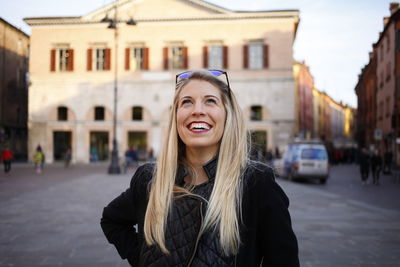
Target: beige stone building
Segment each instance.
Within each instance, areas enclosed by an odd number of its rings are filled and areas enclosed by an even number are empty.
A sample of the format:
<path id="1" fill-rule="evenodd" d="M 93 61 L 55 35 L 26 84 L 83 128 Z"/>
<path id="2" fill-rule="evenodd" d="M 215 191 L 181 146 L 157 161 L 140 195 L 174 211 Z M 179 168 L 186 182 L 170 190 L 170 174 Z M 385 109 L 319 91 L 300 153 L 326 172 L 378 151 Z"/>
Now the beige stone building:
<path id="1" fill-rule="evenodd" d="M 292 67 L 294 61 L 292 48 L 299 20 L 299 12 L 295 10 L 240 12 L 233 11 L 199 0 L 119 0 L 116 5 L 110 4 L 80 17 L 26 18 L 25 22 L 32 26 L 30 72 L 31 82 L 29 100 L 29 146 L 30 154 L 39 143 L 45 149 L 47 163 L 61 159 L 67 146 L 72 147 L 74 162 L 90 162 L 91 152 L 103 160 L 108 159 L 113 136 L 114 96 L 114 86 L 117 79 L 117 122 L 116 133 L 120 157 L 131 144 L 137 145 L 143 156 L 151 148 L 157 153 L 160 148 L 167 116 L 174 92 L 175 75 L 187 69 L 227 69 L 232 89 L 236 94 L 249 122 L 248 127 L 253 133 L 253 140 L 262 151 L 282 146 L 292 138 L 295 126 L 295 106 L 294 83 Z M 104 22 L 105 18 L 119 21 L 116 28 L 108 28 L 109 24 Z"/>

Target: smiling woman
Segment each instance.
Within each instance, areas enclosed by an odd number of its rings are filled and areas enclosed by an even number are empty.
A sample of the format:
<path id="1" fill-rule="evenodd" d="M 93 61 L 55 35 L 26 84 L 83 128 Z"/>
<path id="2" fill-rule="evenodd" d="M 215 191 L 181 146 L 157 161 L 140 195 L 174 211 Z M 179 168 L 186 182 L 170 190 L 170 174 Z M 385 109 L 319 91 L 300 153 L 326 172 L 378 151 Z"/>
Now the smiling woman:
<path id="1" fill-rule="evenodd" d="M 130 188 L 114 200 L 104 209 L 101 224 L 104 232 L 110 243 L 114 244 L 122 258 L 127 258 L 131 265 L 148 266 L 261 266 L 299 266 L 297 241 L 292 229 L 290 216 L 288 210 L 288 198 L 276 182 L 272 169 L 262 163 L 250 161 L 248 157 L 247 133 L 242 112 L 229 86 L 229 81 L 223 82 L 216 76 L 228 74 L 222 71 L 194 71 L 178 75 L 173 107 L 169 120 L 169 125 L 163 147 L 156 166 L 148 164 L 139 167 L 132 179 Z M 137 231 L 132 227 L 138 223 Z"/>

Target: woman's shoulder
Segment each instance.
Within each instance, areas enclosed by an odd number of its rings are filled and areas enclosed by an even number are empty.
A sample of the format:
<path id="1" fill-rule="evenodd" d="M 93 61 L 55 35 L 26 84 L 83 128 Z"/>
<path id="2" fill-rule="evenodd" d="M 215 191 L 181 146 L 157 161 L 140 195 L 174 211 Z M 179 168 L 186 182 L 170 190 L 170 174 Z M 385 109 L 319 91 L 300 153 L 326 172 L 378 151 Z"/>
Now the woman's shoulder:
<path id="1" fill-rule="evenodd" d="M 284 205 L 288 205 L 289 201 L 285 193 L 277 182 L 276 183 L 275 174 L 273 168 L 266 164 L 258 161 L 249 161 L 247 165 L 246 171 L 244 176 L 244 180 L 245 192 L 250 193 L 250 195 L 258 196 L 262 196 L 262 198 L 271 204 L 272 203 L 276 202 L 276 200 L 283 200 Z"/>
<path id="2" fill-rule="evenodd" d="M 133 176 L 131 179 L 131 183 L 130 184 L 131 188 L 136 189 L 142 188 L 143 186 L 147 188 L 153 176 L 155 165 L 154 163 L 146 163 L 138 167 Z"/>
<path id="3" fill-rule="evenodd" d="M 245 174 L 245 178 L 251 177 L 253 179 L 263 179 L 267 178 L 268 179 L 275 180 L 275 176 L 273 168 L 268 165 L 264 163 L 259 161 L 249 160 L 246 166 Z"/>

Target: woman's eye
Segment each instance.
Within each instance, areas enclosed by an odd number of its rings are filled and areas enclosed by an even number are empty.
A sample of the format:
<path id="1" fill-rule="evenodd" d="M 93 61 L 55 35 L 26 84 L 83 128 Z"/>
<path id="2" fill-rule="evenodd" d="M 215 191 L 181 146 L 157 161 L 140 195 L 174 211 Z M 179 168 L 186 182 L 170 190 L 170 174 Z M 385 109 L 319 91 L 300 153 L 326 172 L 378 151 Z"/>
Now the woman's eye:
<path id="1" fill-rule="evenodd" d="M 183 100 L 181 103 L 182 105 L 191 103 L 191 100 L 187 99 Z"/>
<path id="2" fill-rule="evenodd" d="M 213 104 L 217 103 L 215 99 L 211 98 L 210 98 L 205 101 L 208 103 L 215 103 Z"/>

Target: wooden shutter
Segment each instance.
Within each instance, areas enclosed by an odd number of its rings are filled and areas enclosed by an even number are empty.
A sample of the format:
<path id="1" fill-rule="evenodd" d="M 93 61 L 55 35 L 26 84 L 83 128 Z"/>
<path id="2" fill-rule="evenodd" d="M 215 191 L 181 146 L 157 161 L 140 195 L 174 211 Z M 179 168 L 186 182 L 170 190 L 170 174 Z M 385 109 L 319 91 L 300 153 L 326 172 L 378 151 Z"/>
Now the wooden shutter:
<path id="1" fill-rule="evenodd" d="M 183 68 L 186 69 L 188 68 L 188 49 L 187 47 L 183 47 Z"/>
<path id="2" fill-rule="evenodd" d="M 164 70 L 168 70 L 168 47 L 164 47 L 163 50 L 163 60 Z"/>
<path id="3" fill-rule="evenodd" d="M 67 69 L 69 71 L 73 71 L 74 69 L 74 51 L 73 49 L 69 49 L 68 51 L 69 59 Z"/>
<path id="4" fill-rule="evenodd" d="M 125 48 L 125 70 L 129 70 L 130 68 L 130 48 Z"/>
<path id="5" fill-rule="evenodd" d="M 269 47 L 266 43 L 264 46 L 263 53 L 263 62 L 264 68 L 269 68 Z"/>
<path id="6" fill-rule="evenodd" d="M 248 68 L 248 45 L 244 45 L 243 48 L 243 68 L 246 69 Z"/>
<path id="7" fill-rule="evenodd" d="M 205 46 L 203 48 L 203 68 L 207 69 L 208 67 L 208 48 L 209 47 Z"/>
<path id="8" fill-rule="evenodd" d="M 227 46 L 223 46 L 223 67 L 224 69 L 228 69 L 228 48 Z"/>
<path id="9" fill-rule="evenodd" d="M 110 70 L 111 68 L 111 50 L 110 48 L 106 48 L 105 51 L 105 70 Z"/>
<path id="10" fill-rule="evenodd" d="M 92 69 L 92 56 L 93 52 L 91 48 L 87 49 L 87 71 L 91 71 Z"/>
<path id="11" fill-rule="evenodd" d="M 144 49 L 144 60 L 143 69 L 145 70 L 149 70 L 149 49 L 150 48 L 146 47 Z"/>
<path id="12" fill-rule="evenodd" d="M 50 70 L 51 72 L 55 72 L 56 68 L 56 51 L 55 49 L 51 49 L 51 55 Z"/>

